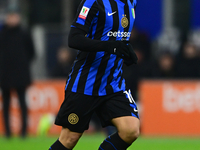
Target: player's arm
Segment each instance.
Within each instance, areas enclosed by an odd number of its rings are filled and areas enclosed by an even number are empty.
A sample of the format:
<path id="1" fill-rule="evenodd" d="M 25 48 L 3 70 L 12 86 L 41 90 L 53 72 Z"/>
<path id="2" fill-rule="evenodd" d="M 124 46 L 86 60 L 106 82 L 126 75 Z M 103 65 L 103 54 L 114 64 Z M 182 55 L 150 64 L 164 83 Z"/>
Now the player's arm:
<path id="1" fill-rule="evenodd" d="M 70 31 L 68 41 L 69 47 L 80 50 L 81 51 L 88 52 L 92 52 L 105 51 L 112 54 L 115 54 L 122 58 L 127 57 L 129 57 L 129 49 L 128 45 L 124 42 L 120 41 L 104 41 L 91 39 L 86 37 L 86 32 L 80 29 L 72 27 Z"/>

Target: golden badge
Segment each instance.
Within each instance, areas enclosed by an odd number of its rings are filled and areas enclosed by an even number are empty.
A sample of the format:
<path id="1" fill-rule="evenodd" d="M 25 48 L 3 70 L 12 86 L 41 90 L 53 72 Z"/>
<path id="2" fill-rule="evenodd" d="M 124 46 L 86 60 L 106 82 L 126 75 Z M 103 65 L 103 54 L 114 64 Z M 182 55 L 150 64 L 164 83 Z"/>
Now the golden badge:
<path id="1" fill-rule="evenodd" d="M 122 15 L 124 16 L 121 20 L 121 24 L 123 28 L 126 28 L 128 26 L 129 22 L 126 16 L 127 15 Z"/>
<path id="2" fill-rule="evenodd" d="M 79 120 L 79 117 L 74 113 L 73 113 L 69 115 L 68 118 L 69 123 L 75 125 L 73 124 L 77 124 Z"/>

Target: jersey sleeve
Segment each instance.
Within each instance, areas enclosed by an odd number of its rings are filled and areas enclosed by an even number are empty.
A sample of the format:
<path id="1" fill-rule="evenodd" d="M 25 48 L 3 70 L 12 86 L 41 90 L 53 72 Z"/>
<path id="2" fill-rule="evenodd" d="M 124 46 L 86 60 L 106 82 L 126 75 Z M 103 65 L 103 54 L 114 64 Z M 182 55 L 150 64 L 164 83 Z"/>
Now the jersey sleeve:
<path id="1" fill-rule="evenodd" d="M 96 1 L 97 0 L 83 0 L 80 4 L 78 8 L 76 16 L 74 21 L 73 22 L 71 27 L 73 27 L 78 28 L 83 30 L 87 33 L 88 32 L 91 25 L 91 23 L 94 18 L 97 14 L 98 10 L 98 5 Z"/>

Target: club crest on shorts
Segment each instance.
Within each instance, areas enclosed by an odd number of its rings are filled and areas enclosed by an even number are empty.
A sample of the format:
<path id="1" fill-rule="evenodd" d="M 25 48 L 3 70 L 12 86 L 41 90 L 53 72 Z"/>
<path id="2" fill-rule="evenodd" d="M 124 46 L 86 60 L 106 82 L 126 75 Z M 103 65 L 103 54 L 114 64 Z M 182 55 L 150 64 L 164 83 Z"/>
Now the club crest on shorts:
<path id="1" fill-rule="evenodd" d="M 126 28 L 128 26 L 129 22 L 126 16 L 127 15 L 123 15 L 123 18 L 121 20 L 121 24 L 123 28 Z"/>
<path id="2" fill-rule="evenodd" d="M 70 124 L 74 124 L 73 125 L 78 123 L 79 119 L 79 118 L 75 113 L 71 113 L 68 117 L 68 120 Z"/>

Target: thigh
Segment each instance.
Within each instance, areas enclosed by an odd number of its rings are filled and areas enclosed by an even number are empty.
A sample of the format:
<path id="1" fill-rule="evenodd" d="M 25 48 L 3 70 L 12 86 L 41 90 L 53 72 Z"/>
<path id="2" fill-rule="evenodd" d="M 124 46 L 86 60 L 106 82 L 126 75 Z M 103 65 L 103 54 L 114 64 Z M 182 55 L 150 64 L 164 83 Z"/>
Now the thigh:
<path id="1" fill-rule="evenodd" d="M 140 120 L 138 118 L 130 116 L 122 116 L 124 117 L 120 117 L 112 119 L 111 121 L 115 127 L 116 127 L 119 132 L 122 131 L 130 130 L 135 131 L 139 130 L 140 126 Z"/>
<path id="2" fill-rule="evenodd" d="M 130 92 L 126 91 L 125 92 L 121 92 L 111 95 L 113 96 L 106 97 L 109 99 L 98 109 L 97 113 L 101 121 L 103 127 L 110 125 L 113 125 L 113 121 L 110 120 L 113 120 L 115 118 L 120 118 L 124 117 L 129 116 L 128 118 L 135 118 L 130 120 L 139 120 L 139 118 L 138 109 L 136 104 Z"/>
<path id="3" fill-rule="evenodd" d="M 57 125 L 59 125 L 65 128 L 67 128 L 71 131 L 81 133 L 88 129 L 90 120 L 94 111 L 95 108 L 99 105 L 99 101 L 92 96 L 85 95 L 83 94 L 66 91 L 65 95 L 65 99 L 61 106 L 56 118 L 55 123 Z"/>

